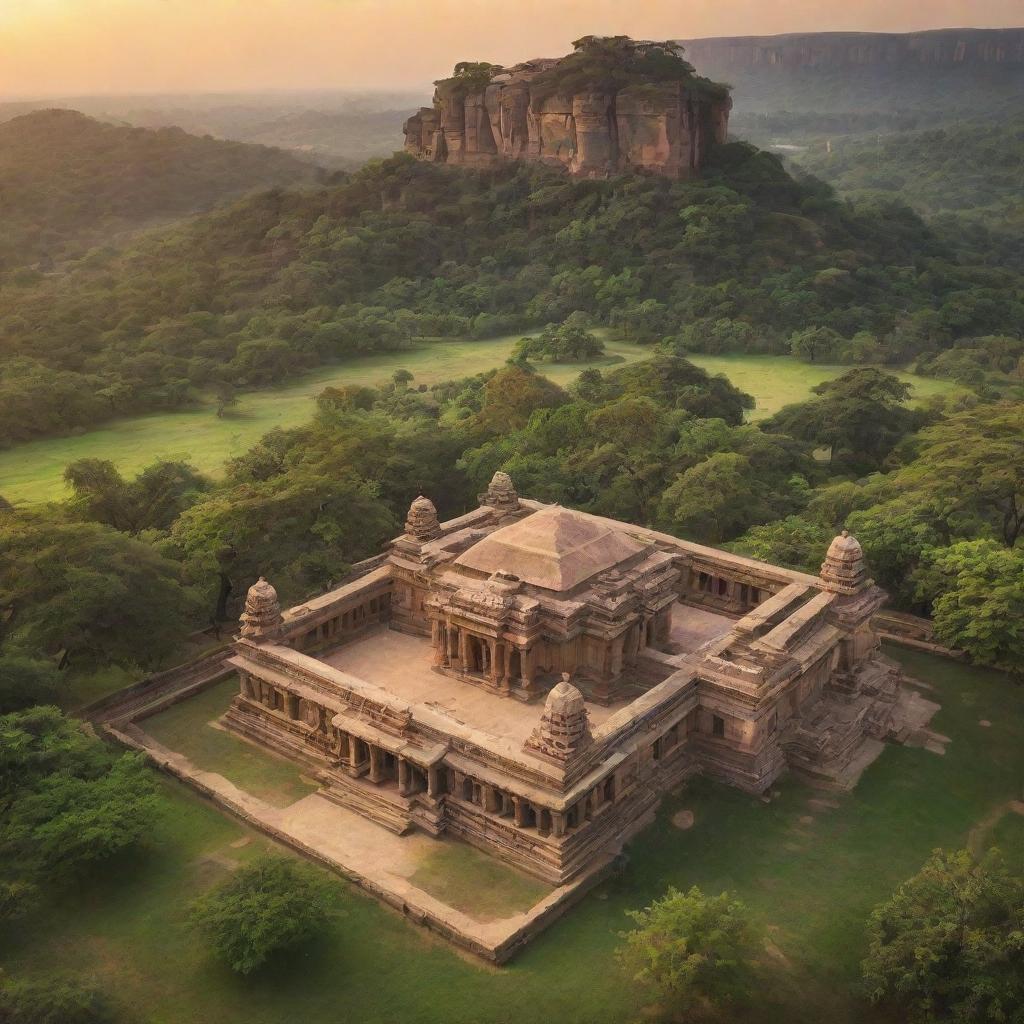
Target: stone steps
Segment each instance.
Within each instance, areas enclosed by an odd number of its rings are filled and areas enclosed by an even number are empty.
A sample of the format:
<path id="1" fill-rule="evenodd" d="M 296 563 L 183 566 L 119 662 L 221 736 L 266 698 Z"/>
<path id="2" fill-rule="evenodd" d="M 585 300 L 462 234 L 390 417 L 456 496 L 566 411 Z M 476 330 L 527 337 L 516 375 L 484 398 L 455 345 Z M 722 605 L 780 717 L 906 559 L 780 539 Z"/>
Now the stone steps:
<path id="1" fill-rule="evenodd" d="M 319 780 L 325 785 L 320 794 L 335 803 L 372 820 L 395 834 L 402 835 L 413 827 L 412 815 L 408 800 L 393 792 L 376 788 L 373 784 L 334 773 L 321 773 Z"/>

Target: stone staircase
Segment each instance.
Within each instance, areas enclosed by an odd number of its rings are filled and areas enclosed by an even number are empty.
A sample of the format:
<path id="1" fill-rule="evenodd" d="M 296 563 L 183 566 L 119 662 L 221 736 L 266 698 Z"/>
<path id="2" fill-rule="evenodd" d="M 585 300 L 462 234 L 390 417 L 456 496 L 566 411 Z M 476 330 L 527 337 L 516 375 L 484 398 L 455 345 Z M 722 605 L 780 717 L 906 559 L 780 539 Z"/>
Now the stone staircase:
<path id="1" fill-rule="evenodd" d="M 336 771 L 326 770 L 318 774 L 317 779 L 322 785 L 320 795 L 331 801 L 373 821 L 397 835 L 406 834 L 413 826 L 413 811 L 410 798 L 403 797 L 390 787 L 379 787 L 361 778 L 353 778 Z"/>

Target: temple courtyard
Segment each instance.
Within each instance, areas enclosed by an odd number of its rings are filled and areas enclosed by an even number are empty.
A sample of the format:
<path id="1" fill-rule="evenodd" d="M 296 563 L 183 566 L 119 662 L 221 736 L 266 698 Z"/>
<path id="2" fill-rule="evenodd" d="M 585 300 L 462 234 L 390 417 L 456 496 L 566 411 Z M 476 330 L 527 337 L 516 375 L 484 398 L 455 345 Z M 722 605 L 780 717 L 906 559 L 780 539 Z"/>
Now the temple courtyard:
<path id="1" fill-rule="evenodd" d="M 786 775 L 767 801 L 706 780 L 694 780 L 664 800 L 655 823 L 629 843 L 625 871 L 597 887 L 507 966 L 498 970 L 459 952 L 340 879 L 330 886 L 330 929 L 311 946 L 274 962 L 266 973 L 242 981 L 212 960 L 186 925 L 188 900 L 267 847 L 269 840 L 172 779 L 161 782 L 168 808 L 153 832 L 146 854 L 109 882 L 84 885 L 0 940 L 0 954 L 10 970 L 38 975 L 88 968 L 137 1018 L 167 1024 L 248 1022 L 274 1024 L 306 1019 L 377 1022 L 446 1020 L 452 1024 L 525 1024 L 540 1017 L 591 1024 L 615 1024 L 648 1016 L 642 996 L 617 969 L 613 955 L 629 909 L 643 906 L 671 885 L 734 890 L 768 931 L 758 1020 L 848 1023 L 877 1020 L 855 994 L 867 914 L 938 847 L 1000 845 L 1012 862 L 1024 870 L 1024 816 L 1015 813 L 1024 769 L 1024 691 L 1003 677 L 940 658 L 888 648 L 909 674 L 927 685 L 920 691 L 942 705 L 930 727 L 949 738 L 943 752 L 889 744 L 851 793 L 825 793 Z M 285 813 L 315 790 L 298 769 L 211 725 L 233 691 L 207 691 L 145 723 L 159 741 L 177 743 L 197 763 Z M 495 860 L 454 845 L 452 861 L 424 859 L 408 876 L 428 892 L 480 899 L 501 884 L 501 894 L 475 912 L 494 919 L 533 897 L 517 876 L 488 877 Z"/>
<path id="2" fill-rule="evenodd" d="M 501 697 L 486 689 L 471 687 L 456 679 L 432 671 L 429 644 L 426 640 L 381 627 L 365 634 L 353 641 L 320 654 L 318 659 L 353 676 L 373 681 L 409 703 L 425 705 L 460 723 L 523 743 L 537 725 L 538 712 L 536 707 Z M 682 652 L 691 653 L 703 644 L 727 633 L 734 621 L 728 617 L 708 610 L 675 604 L 672 610 L 671 642 Z M 621 700 L 609 705 L 588 704 L 591 725 L 597 727 L 630 702 Z"/>

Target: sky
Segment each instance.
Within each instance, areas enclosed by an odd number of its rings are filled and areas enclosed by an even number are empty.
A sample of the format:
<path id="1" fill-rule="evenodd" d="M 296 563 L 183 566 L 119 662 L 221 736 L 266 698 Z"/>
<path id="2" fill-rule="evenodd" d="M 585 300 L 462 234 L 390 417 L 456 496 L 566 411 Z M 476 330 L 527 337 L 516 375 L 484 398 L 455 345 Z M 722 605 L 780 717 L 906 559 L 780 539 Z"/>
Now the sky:
<path id="1" fill-rule="evenodd" d="M 637 38 L 670 38 L 835 30 L 902 31 L 948 27 L 1009 27 L 1024 24 L 1022 0 L 0 0 L 0 98 L 121 93 L 151 93 L 331 88 L 418 89 L 447 74 L 456 61 L 470 59 L 509 64 L 536 56 L 556 56 L 568 51 L 572 40 L 584 34 L 627 34 Z"/>

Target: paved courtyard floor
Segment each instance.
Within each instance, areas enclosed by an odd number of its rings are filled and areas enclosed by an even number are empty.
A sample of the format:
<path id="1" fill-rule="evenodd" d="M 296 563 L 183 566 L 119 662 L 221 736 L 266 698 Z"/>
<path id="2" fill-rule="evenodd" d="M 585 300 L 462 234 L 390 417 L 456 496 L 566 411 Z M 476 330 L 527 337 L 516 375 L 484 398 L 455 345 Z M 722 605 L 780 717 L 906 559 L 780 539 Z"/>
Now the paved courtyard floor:
<path id="1" fill-rule="evenodd" d="M 320 660 L 340 670 L 384 688 L 412 704 L 421 704 L 462 724 L 520 743 L 525 741 L 538 723 L 541 711 L 539 704 L 527 704 L 432 670 L 430 645 L 426 640 L 385 628 L 371 631 L 341 647 L 320 655 Z M 734 620 L 711 611 L 677 604 L 673 607 L 671 642 L 686 654 L 729 631 Z M 607 706 L 587 703 L 591 726 L 597 727 L 629 702 L 623 701 Z"/>
<path id="2" fill-rule="evenodd" d="M 677 602 L 672 609 L 670 641 L 673 645 L 677 645 L 683 653 L 693 653 L 706 643 L 726 634 L 734 624 L 735 620 L 729 617 L 710 610 L 688 606 Z"/>
<path id="3" fill-rule="evenodd" d="M 425 640 L 385 628 L 368 633 L 342 647 L 321 656 L 321 660 L 336 668 L 384 688 L 412 704 L 421 704 L 473 728 L 520 743 L 524 742 L 539 722 L 542 708 L 540 703 L 527 704 L 432 670 L 430 645 Z M 588 703 L 591 725 L 598 726 L 627 702 L 606 707 Z"/>

